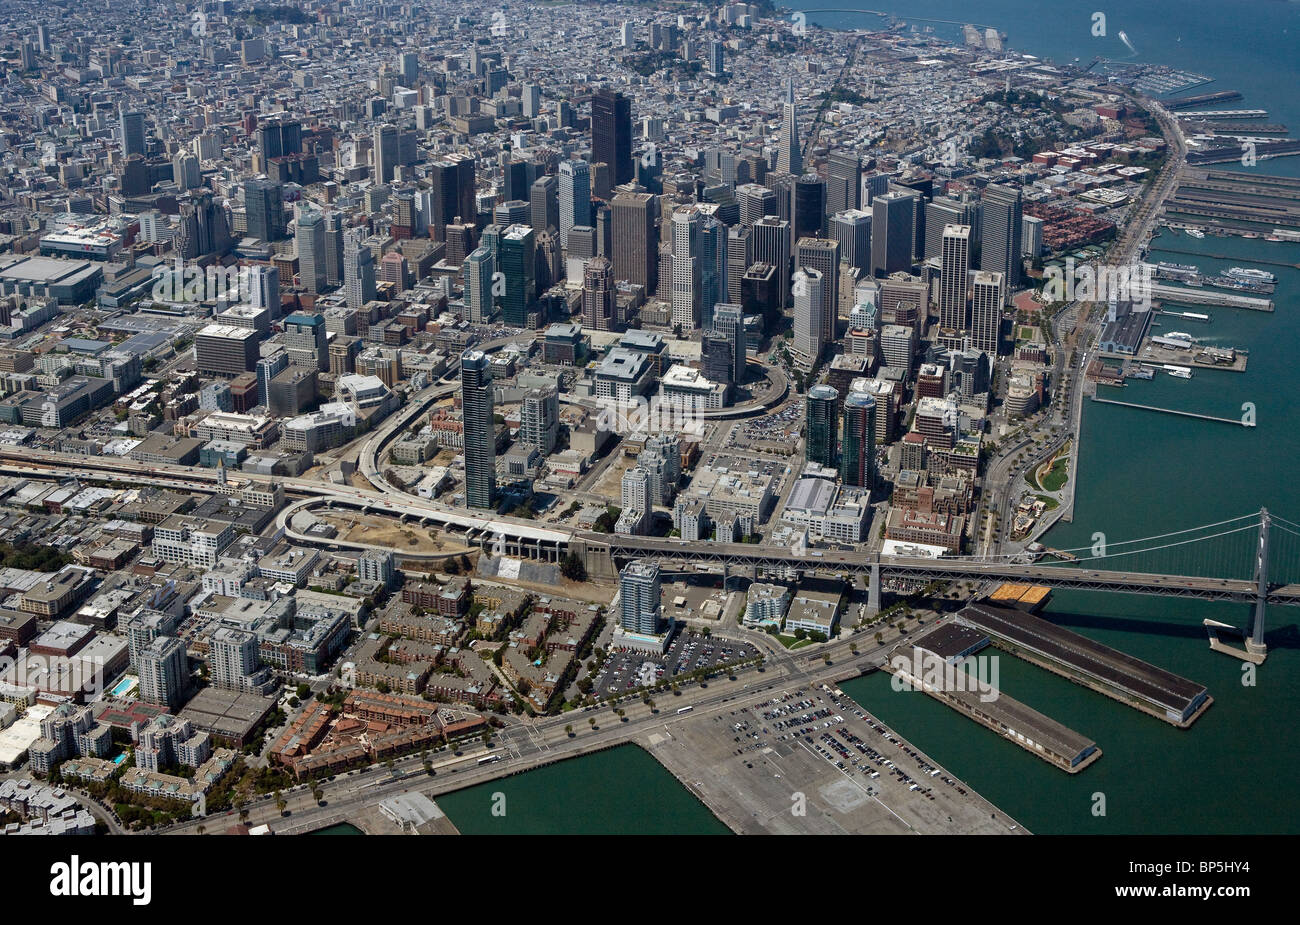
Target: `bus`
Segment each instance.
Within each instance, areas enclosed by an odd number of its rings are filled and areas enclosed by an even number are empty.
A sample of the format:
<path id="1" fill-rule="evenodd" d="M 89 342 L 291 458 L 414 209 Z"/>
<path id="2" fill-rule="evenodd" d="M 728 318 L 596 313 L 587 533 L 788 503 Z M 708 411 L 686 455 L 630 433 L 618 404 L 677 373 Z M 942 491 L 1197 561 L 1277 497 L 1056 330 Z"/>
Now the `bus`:
<path id="1" fill-rule="evenodd" d="M 501 755 L 498 753 L 494 753 L 478 759 L 478 765 L 481 766 L 501 760 Z"/>
<path id="2" fill-rule="evenodd" d="M 693 706 L 686 706 L 678 709 L 676 712 L 678 714 L 682 714 L 690 712 L 693 710 Z"/>

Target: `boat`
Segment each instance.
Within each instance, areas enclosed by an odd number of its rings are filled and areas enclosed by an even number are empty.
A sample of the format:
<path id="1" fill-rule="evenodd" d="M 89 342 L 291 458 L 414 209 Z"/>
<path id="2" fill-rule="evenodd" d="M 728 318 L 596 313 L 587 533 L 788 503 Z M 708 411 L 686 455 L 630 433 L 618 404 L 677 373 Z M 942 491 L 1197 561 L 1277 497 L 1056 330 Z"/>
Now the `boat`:
<path id="1" fill-rule="evenodd" d="M 1273 273 L 1256 268 L 1231 267 L 1224 272 L 1226 276 L 1251 282 L 1255 282 L 1276 283 L 1276 277 Z"/>
<path id="2" fill-rule="evenodd" d="M 1194 228 L 1190 228 L 1185 230 L 1188 235 L 1198 239 L 1203 239 L 1205 235 L 1204 231 Z"/>
<path id="3" fill-rule="evenodd" d="M 1187 379 L 1192 378 L 1192 372 L 1190 369 L 1183 367 L 1166 367 L 1169 375 L 1176 378 Z"/>

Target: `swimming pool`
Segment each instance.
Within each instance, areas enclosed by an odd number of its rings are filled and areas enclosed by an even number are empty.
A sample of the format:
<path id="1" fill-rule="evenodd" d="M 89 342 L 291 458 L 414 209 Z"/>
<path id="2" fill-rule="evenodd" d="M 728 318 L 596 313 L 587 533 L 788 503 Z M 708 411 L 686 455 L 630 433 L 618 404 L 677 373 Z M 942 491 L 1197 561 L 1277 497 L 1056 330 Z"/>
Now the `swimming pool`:
<path id="1" fill-rule="evenodd" d="M 113 687 L 110 693 L 114 696 L 124 696 L 132 690 L 138 682 L 135 678 L 124 677 Z"/>

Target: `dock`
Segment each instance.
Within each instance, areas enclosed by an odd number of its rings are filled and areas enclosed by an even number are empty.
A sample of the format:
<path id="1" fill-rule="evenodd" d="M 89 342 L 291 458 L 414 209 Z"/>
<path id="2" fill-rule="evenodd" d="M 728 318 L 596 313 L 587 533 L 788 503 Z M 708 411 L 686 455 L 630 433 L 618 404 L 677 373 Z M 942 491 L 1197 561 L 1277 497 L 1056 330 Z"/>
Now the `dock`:
<path id="1" fill-rule="evenodd" d="M 1162 99 L 1160 104 L 1170 111 L 1178 111 L 1208 103 L 1233 101 L 1243 99 L 1243 94 L 1238 91 L 1229 90 L 1225 91 L 1218 91 L 1170 99 Z"/>
<path id="2" fill-rule="evenodd" d="M 1151 411 L 1221 423 L 1253 428 L 1256 424 L 1245 420 L 1224 418 L 1200 413 L 1127 402 L 1111 399 L 1102 398 L 1094 396 L 1092 402 Z"/>
<path id="3" fill-rule="evenodd" d="M 1237 308 L 1266 312 L 1274 312 L 1274 303 L 1272 299 L 1253 296 L 1244 296 L 1226 292 L 1199 290 L 1190 288 L 1164 285 L 1159 283 L 1153 283 L 1151 287 L 1151 298 L 1162 304 L 1167 302 Z"/>
<path id="4" fill-rule="evenodd" d="M 1071 774 L 1078 773 L 1099 759 L 1102 753 L 1097 743 L 991 686 L 978 690 L 964 689 L 967 685 L 934 684 L 927 671 L 917 678 L 915 669 L 902 666 L 923 664 L 922 650 L 914 646 L 906 646 L 894 650 L 884 668 L 915 691 L 922 691 L 1038 757 Z M 964 671 L 958 663 L 956 671 Z"/>
<path id="5" fill-rule="evenodd" d="M 996 647 L 1088 688 L 1180 728 L 1188 728 L 1213 702 L 1205 686 L 1189 680 L 1021 610 L 982 603 L 973 603 L 956 615 L 958 621 L 988 635 Z"/>

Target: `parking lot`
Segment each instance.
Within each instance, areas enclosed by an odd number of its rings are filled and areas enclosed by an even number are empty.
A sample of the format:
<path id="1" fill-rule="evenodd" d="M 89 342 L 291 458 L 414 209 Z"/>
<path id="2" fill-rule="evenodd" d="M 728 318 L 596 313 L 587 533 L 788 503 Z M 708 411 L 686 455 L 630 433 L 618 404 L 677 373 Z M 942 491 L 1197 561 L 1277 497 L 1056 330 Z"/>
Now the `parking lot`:
<path id="1" fill-rule="evenodd" d="M 613 649 L 598 673 L 593 678 L 594 686 L 593 694 L 598 697 L 620 696 L 640 687 L 650 687 L 659 682 L 672 680 L 697 670 L 712 668 L 753 658 L 759 654 L 754 646 L 715 636 L 707 637 L 694 633 L 680 633 L 662 656 L 641 651 Z"/>

